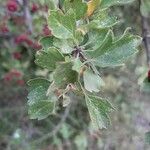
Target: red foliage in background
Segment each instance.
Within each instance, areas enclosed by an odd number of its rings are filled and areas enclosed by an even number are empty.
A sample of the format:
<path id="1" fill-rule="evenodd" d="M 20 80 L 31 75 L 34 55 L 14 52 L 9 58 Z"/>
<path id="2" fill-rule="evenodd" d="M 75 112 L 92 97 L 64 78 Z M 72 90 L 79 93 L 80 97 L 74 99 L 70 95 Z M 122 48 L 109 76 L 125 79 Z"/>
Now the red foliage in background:
<path id="1" fill-rule="evenodd" d="M 8 11 L 15 12 L 18 10 L 18 5 L 16 1 L 14 0 L 9 0 L 6 5 L 7 5 L 7 7 Z"/>

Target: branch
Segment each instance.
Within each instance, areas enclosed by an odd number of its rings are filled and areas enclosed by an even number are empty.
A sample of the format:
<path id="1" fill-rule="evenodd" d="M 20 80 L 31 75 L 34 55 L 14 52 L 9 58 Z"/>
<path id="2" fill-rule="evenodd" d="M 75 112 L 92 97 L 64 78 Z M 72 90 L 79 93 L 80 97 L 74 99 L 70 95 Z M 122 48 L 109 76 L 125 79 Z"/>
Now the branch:
<path id="1" fill-rule="evenodd" d="M 33 32 L 32 19 L 29 8 L 28 5 L 29 7 L 29 0 L 23 0 L 24 14 L 25 19 L 26 23 L 26 24 L 28 27 L 29 32 L 33 33 L 31 32 Z"/>
<path id="2" fill-rule="evenodd" d="M 142 29 L 143 42 L 144 42 L 146 52 L 147 58 L 148 67 L 150 68 L 150 31 L 149 18 L 144 16 L 141 14 Z M 141 5 L 141 0 L 140 2 L 140 7 Z"/>

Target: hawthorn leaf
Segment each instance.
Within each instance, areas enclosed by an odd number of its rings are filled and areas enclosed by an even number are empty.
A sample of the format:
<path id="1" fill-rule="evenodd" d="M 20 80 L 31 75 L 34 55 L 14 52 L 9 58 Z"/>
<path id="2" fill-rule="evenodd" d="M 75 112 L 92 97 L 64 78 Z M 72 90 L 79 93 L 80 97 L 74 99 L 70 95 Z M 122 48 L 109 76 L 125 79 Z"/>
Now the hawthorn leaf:
<path id="1" fill-rule="evenodd" d="M 92 17 L 93 19 L 88 25 L 87 23 L 87 28 L 92 28 L 101 29 L 110 28 L 117 24 L 119 21 L 118 21 L 116 16 L 112 16 L 107 13 L 109 12 L 105 10 L 103 11 L 99 11 Z"/>
<path id="2" fill-rule="evenodd" d="M 101 78 L 98 74 L 93 73 L 90 69 L 86 69 L 83 74 L 84 86 L 87 91 L 92 92 L 99 92 L 101 88 L 101 86 L 105 85 L 104 84 L 103 80 Z"/>
<path id="3" fill-rule="evenodd" d="M 77 58 L 75 60 L 74 58 L 72 69 L 73 70 L 79 73 L 81 70 L 81 66 L 82 68 L 83 64 L 80 60 L 81 59 Z"/>
<path id="4" fill-rule="evenodd" d="M 32 79 L 27 82 L 28 86 L 30 86 L 31 89 L 35 88 L 42 85 L 43 86 L 47 88 L 49 87 L 50 83 L 50 81 L 46 79 L 40 78 L 34 78 L 36 79 Z"/>
<path id="5" fill-rule="evenodd" d="M 103 98 L 91 95 L 85 95 L 86 102 L 90 116 L 92 123 L 95 129 L 101 129 L 105 128 L 106 129 L 110 123 L 109 113 L 114 110 L 114 109 L 110 102 L 107 101 L 109 100 L 103 99 Z"/>
<path id="6" fill-rule="evenodd" d="M 74 34 L 76 25 L 75 14 L 72 9 L 69 9 L 66 14 L 62 14 L 64 13 L 60 10 L 58 10 L 54 11 L 54 10 L 49 12 L 48 20 L 48 24 L 52 31 L 52 34 L 56 37 L 60 39 L 67 39 L 71 38 L 72 39 L 74 38 Z"/>
<path id="7" fill-rule="evenodd" d="M 130 3 L 136 0 L 102 0 L 100 7 L 101 9 L 105 9 L 112 6 L 117 5 L 121 5 Z"/>
<path id="8" fill-rule="evenodd" d="M 31 119 L 36 119 L 40 120 L 45 118 L 53 112 L 54 112 L 54 101 L 52 101 L 53 97 L 48 95 L 47 96 L 47 92 L 51 83 L 48 80 L 40 78 L 36 78 L 29 81 L 28 82 L 29 88 L 30 86 L 30 91 L 27 98 L 28 98 L 28 112 Z"/>
<path id="9" fill-rule="evenodd" d="M 54 10 L 56 10 L 58 5 L 59 0 L 44 0 L 43 2 L 43 6 L 44 5 L 46 1 L 49 7 L 49 9 Z"/>
<path id="10" fill-rule="evenodd" d="M 59 62 L 64 61 L 64 57 L 63 56 L 58 49 L 57 49 L 53 47 L 49 47 L 51 48 L 47 48 L 49 49 L 45 51 L 43 50 L 37 52 L 36 57 L 35 63 L 39 66 L 43 68 L 45 68 L 49 70 L 49 71 L 53 71 L 54 70 L 56 66 L 56 62 Z"/>
<path id="11" fill-rule="evenodd" d="M 82 43 L 84 39 L 84 31 L 83 30 L 78 28 L 75 32 L 76 45 L 80 45 L 80 43 Z"/>
<path id="12" fill-rule="evenodd" d="M 35 78 L 37 79 L 33 79 L 29 81 L 28 80 L 28 84 L 30 88 L 30 91 L 27 97 L 28 99 L 28 105 L 31 105 L 41 100 L 45 100 L 48 99 L 47 95 L 47 91 L 51 83 L 49 83 L 51 82 L 45 79 L 39 78 Z"/>
<path id="13" fill-rule="evenodd" d="M 57 65 L 53 75 L 54 84 L 59 88 L 66 88 L 67 85 L 71 83 L 75 83 L 77 80 L 77 72 L 73 70 L 72 71 L 72 66 L 73 66 L 72 62 L 60 62 L 62 63 L 57 63 Z"/>
<path id="14" fill-rule="evenodd" d="M 39 42 L 40 42 L 42 46 L 45 50 L 48 49 L 48 48 L 53 46 L 53 38 L 54 40 L 53 36 L 46 36 L 48 37 L 41 38 Z"/>
<path id="15" fill-rule="evenodd" d="M 31 119 L 36 119 L 41 120 L 46 118 L 51 114 L 53 113 L 54 103 L 50 102 L 52 101 L 45 100 L 41 100 L 29 106 L 28 112 Z"/>
<path id="16" fill-rule="evenodd" d="M 55 38 L 54 41 L 54 45 L 55 47 L 60 49 L 60 51 L 64 54 L 70 54 L 73 50 L 74 44 L 72 40 L 60 39 Z"/>
<path id="17" fill-rule="evenodd" d="M 94 30 L 90 30 L 88 34 L 88 41 L 87 39 L 86 45 L 85 43 L 84 45 L 84 49 L 87 50 L 91 50 L 89 51 L 95 50 L 100 47 L 103 43 L 105 39 L 106 35 L 107 37 L 107 32 L 109 32 L 105 30 L 93 29 Z M 85 36 L 86 36 L 87 36 L 86 34 Z M 86 39 L 87 37 L 85 37 Z"/>
<path id="18" fill-rule="evenodd" d="M 72 1 L 68 0 L 65 0 L 64 6 L 65 8 L 65 10 L 67 10 L 71 8 L 72 8 L 75 13 L 76 17 L 77 21 L 78 20 L 85 16 L 85 15 L 87 11 L 87 4 L 81 0 L 70 0 Z"/>
<path id="19" fill-rule="evenodd" d="M 118 40 L 113 40 L 113 35 L 111 34 L 109 34 L 101 46 L 95 50 L 91 51 L 86 51 L 86 53 L 94 64 L 97 66 L 102 67 L 111 67 L 123 65 L 133 54 L 137 53 L 137 48 L 141 42 L 141 38 L 139 36 L 135 36 L 128 33 L 126 33 Z"/>

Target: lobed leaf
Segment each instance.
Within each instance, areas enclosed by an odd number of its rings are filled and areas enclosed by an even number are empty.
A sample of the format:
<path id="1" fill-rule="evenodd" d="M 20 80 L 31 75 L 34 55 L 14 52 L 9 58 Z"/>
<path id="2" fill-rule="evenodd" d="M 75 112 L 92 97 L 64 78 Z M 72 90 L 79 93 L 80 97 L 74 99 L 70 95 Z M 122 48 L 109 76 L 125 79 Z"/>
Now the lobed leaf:
<path id="1" fill-rule="evenodd" d="M 48 49 L 48 48 L 53 46 L 53 38 L 54 40 L 53 36 L 46 36 L 48 37 L 41 38 L 40 41 L 39 41 L 44 49 Z"/>
<path id="2" fill-rule="evenodd" d="M 74 45 L 73 41 L 68 39 L 69 40 L 64 39 L 60 39 L 54 38 L 54 43 L 53 43 L 55 47 L 60 49 L 60 51 L 64 54 L 70 54 L 73 50 Z"/>
<path id="3" fill-rule="evenodd" d="M 27 97 L 28 99 L 28 105 L 31 105 L 41 100 L 45 100 L 49 98 L 47 96 L 46 94 L 49 87 L 51 83 L 49 83 L 51 82 L 45 79 L 39 78 L 35 78 L 37 79 L 33 79 L 29 81 L 28 80 L 28 84 L 30 88 L 30 91 Z"/>
<path id="4" fill-rule="evenodd" d="M 72 70 L 72 66 L 73 66 L 72 62 L 64 62 L 60 63 L 57 63 L 57 65 L 53 75 L 54 83 L 58 88 L 62 88 L 62 89 L 66 88 L 67 85 L 71 83 L 75 83 L 77 81 L 77 77 L 78 75 L 76 71 Z"/>
<path id="5" fill-rule="evenodd" d="M 95 50 L 100 47 L 103 43 L 105 39 L 105 38 L 107 35 L 107 30 L 103 30 L 93 29 L 94 30 L 90 30 L 88 34 L 88 39 L 86 43 L 85 45 L 84 43 L 84 49 L 87 50 L 91 50 L 89 51 L 94 50 Z"/>
<path id="6" fill-rule="evenodd" d="M 56 37 L 60 39 L 69 39 L 69 38 L 73 39 L 76 26 L 76 22 L 75 15 L 74 11 L 71 9 L 69 9 L 66 14 L 63 14 L 61 10 L 57 10 L 53 11 L 55 10 L 49 12 L 48 20 L 48 24 L 50 27 L 52 31 L 52 34 Z"/>
<path id="7" fill-rule="evenodd" d="M 93 73 L 90 69 L 86 69 L 83 74 L 84 85 L 85 89 L 89 91 L 90 92 L 99 92 L 101 88 L 101 86 L 105 85 L 104 84 L 103 80 L 101 78 L 98 74 Z"/>
<path id="8" fill-rule="evenodd" d="M 75 13 L 76 17 L 77 21 L 78 20 L 84 17 L 87 11 L 87 4 L 81 0 L 70 0 L 72 1 L 68 0 L 65 0 L 65 2 L 64 6 L 66 11 L 70 9 L 71 7 Z"/>
<path id="9" fill-rule="evenodd" d="M 105 99 L 95 96 L 91 95 L 85 95 L 87 107 L 88 107 L 89 112 L 92 123 L 95 129 L 98 129 L 107 128 L 110 123 L 110 120 L 108 115 L 113 109 L 114 111 L 114 109 L 110 103 Z"/>
<path id="10" fill-rule="evenodd" d="M 101 46 L 95 50 L 91 51 L 86 51 L 86 53 L 91 60 L 96 66 L 103 67 L 108 67 L 119 66 L 125 63 L 128 59 L 130 57 L 137 52 L 137 47 L 141 42 L 141 38 L 137 36 L 129 35 L 131 34 L 126 33 L 118 40 L 113 40 L 113 37 L 112 32 L 109 32 L 106 37 Z"/>
<path id="11" fill-rule="evenodd" d="M 117 24 L 119 21 L 118 21 L 116 16 L 112 16 L 107 12 L 109 11 L 106 10 L 102 11 L 98 11 L 95 15 L 94 14 L 92 18 L 93 20 L 92 19 L 88 25 L 87 23 L 87 28 L 93 29 L 93 28 L 97 29 L 101 29 L 110 28 Z"/>
<path id="12" fill-rule="evenodd" d="M 28 84 L 30 88 L 30 91 L 27 98 L 28 98 L 28 112 L 30 116 L 31 119 L 36 119 L 40 120 L 45 118 L 52 113 L 54 108 L 54 104 L 51 99 L 47 94 L 48 89 L 51 83 L 48 80 L 40 78 L 35 78 L 37 79 L 33 79 L 29 81 L 28 80 Z"/>
<path id="13" fill-rule="evenodd" d="M 53 47 L 49 47 L 51 48 L 47 48 L 49 49 L 45 51 L 45 50 L 38 51 L 36 55 L 36 58 L 35 63 L 41 67 L 44 68 L 48 69 L 49 71 L 53 71 L 55 69 L 56 65 L 57 62 L 64 61 L 64 57 L 63 56 L 59 51 L 59 50 Z"/>
<path id="14" fill-rule="evenodd" d="M 72 69 L 73 70 L 79 73 L 81 70 L 82 65 L 83 67 L 83 63 L 79 60 L 81 59 L 77 58 L 73 60 L 73 64 Z"/>
<path id="15" fill-rule="evenodd" d="M 31 119 L 36 119 L 41 120 L 46 118 L 51 114 L 52 114 L 54 106 L 54 105 L 55 104 L 50 101 L 46 100 L 42 100 L 40 101 L 39 101 L 35 103 L 28 108 L 28 112 L 30 116 Z"/>

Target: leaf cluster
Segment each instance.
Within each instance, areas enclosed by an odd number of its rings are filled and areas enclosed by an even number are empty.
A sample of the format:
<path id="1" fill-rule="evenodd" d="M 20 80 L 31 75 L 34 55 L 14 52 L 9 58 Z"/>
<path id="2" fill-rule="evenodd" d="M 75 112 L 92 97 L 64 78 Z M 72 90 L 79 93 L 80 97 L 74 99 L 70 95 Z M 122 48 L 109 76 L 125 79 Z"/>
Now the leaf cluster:
<path id="1" fill-rule="evenodd" d="M 56 112 L 61 98 L 62 102 L 62 106 L 67 106 L 72 99 L 70 95 L 80 93 L 85 97 L 86 104 L 93 124 L 96 130 L 97 129 L 107 128 L 110 123 L 109 114 L 114 108 L 107 99 L 97 95 L 104 85 L 104 82 L 99 71 L 99 69 L 107 67 L 114 67 L 123 65 L 126 61 L 138 51 L 137 48 L 141 41 L 141 37 L 130 34 L 128 28 L 121 37 L 115 37 L 112 29 L 119 21 L 116 17 L 109 14 L 109 8 L 114 5 L 126 4 L 134 0 L 93 0 L 88 2 L 80 0 L 65 0 L 58 4 L 54 3 L 50 0 L 54 7 L 49 12 L 47 19 L 48 24 L 51 29 L 53 36 L 45 37 L 39 40 L 43 47 L 40 51 L 37 52 L 35 62 L 39 66 L 48 70 L 51 75 L 51 78 L 45 79 L 41 78 L 37 78 L 29 81 L 30 91 L 28 97 L 29 116 L 33 119 L 43 119 Z"/>

